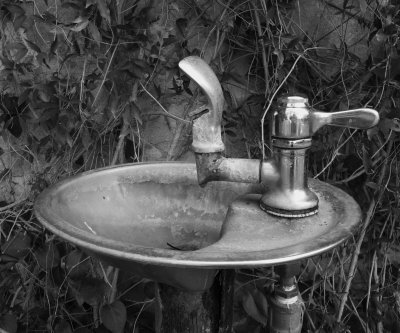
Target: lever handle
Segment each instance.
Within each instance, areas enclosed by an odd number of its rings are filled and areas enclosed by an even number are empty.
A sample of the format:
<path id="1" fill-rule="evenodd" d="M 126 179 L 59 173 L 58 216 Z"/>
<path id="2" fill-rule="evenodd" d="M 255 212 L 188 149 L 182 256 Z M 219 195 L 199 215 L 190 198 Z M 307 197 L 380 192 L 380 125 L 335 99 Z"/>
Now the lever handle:
<path id="1" fill-rule="evenodd" d="M 319 129 L 325 125 L 329 125 L 359 129 L 367 129 L 376 125 L 379 120 L 379 115 L 377 111 L 371 109 L 363 108 L 351 110 L 335 112 L 323 112 L 315 110 L 308 104 L 308 99 L 302 96 L 282 96 L 278 101 L 278 106 L 273 115 L 272 123 L 272 137 L 283 139 L 295 140 L 300 139 L 309 138 Z"/>
<path id="2" fill-rule="evenodd" d="M 379 119 L 379 115 L 377 111 L 371 109 L 363 108 L 358 109 L 343 111 L 328 113 L 327 112 L 313 111 L 311 115 L 312 123 L 312 133 L 316 132 L 318 129 L 324 125 L 328 125 L 358 129 L 366 129 L 370 128 L 374 126 L 378 123 Z"/>
<path id="3" fill-rule="evenodd" d="M 189 56 L 179 62 L 179 67 L 193 80 L 197 83 L 207 97 L 210 111 L 194 120 L 193 125 L 193 139 L 192 148 L 197 153 L 209 153 L 220 152 L 224 150 L 224 146 L 221 135 L 221 126 L 222 114 L 224 106 L 224 97 L 222 88 L 216 75 L 207 63 L 199 57 L 195 56 Z"/>

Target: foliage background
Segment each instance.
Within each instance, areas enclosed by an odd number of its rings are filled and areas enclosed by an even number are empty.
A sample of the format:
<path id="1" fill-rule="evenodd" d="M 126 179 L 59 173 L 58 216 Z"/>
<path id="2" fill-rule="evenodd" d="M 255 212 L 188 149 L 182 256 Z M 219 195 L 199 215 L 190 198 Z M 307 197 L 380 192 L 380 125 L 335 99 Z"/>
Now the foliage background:
<path id="1" fill-rule="evenodd" d="M 309 159 L 309 175 L 341 187 L 357 199 L 364 211 L 364 219 L 359 233 L 344 245 L 322 256 L 302 262 L 299 284 L 305 304 L 304 332 L 400 332 L 399 245 L 399 191 L 398 152 L 400 67 L 399 46 L 399 4 L 394 0 L 312 0 L 296 1 L 264 0 L 256 1 L 166 0 L 162 1 L 140 0 L 42 0 L 32 1 L 2 0 L 0 4 L 0 245 L 0 328 L 8 332 L 36 331 L 73 332 L 154 332 L 153 283 L 106 267 L 43 230 L 32 214 L 32 202 L 42 189 L 62 178 L 86 170 L 118 163 L 152 160 L 193 160 L 190 151 L 190 125 L 175 118 L 190 119 L 190 112 L 203 103 L 196 87 L 178 70 L 177 61 L 190 54 L 200 55 L 209 62 L 221 80 L 228 105 L 222 121 L 228 156 L 258 158 L 262 156 L 261 128 L 261 119 L 276 95 L 295 91 L 307 94 L 314 108 L 329 112 L 366 106 L 379 110 L 381 123 L 365 133 L 344 129 L 325 128 L 317 134 Z M 266 291 L 272 288 L 275 277 L 271 269 L 240 271 L 236 281 L 235 332 L 261 332 L 267 321 Z"/>

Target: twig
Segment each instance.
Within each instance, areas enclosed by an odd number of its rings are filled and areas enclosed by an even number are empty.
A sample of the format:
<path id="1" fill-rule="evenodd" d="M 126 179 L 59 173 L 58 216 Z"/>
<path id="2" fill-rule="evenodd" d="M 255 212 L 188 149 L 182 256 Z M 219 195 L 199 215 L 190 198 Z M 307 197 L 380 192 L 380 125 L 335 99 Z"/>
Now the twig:
<path id="1" fill-rule="evenodd" d="M 271 97 L 263 115 L 261 119 L 261 130 L 262 150 L 262 158 L 265 159 L 265 150 L 264 125 L 265 119 L 275 97 L 287 80 L 295 68 L 297 64 L 297 63 L 309 49 L 306 49 L 303 54 L 298 55 L 291 68 L 285 77 L 280 84 Z"/>
<path id="2" fill-rule="evenodd" d="M 266 82 L 265 92 L 265 96 L 267 95 L 269 78 L 268 65 L 267 58 L 266 49 L 261 26 L 260 20 L 257 9 L 254 3 L 255 2 L 250 2 L 253 6 L 254 15 L 256 23 L 257 31 L 257 37 L 261 46 L 262 58 L 263 66 L 264 70 L 265 84 Z"/>
<path id="3" fill-rule="evenodd" d="M 119 274 L 119 268 L 114 268 L 114 272 L 112 282 L 112 286 L 111 291 L 109 297 L 109 303 L 113 303 L 115 301 L 117 292 L 117 285 Z"/>
<path id="4" fill-rule="evenodd" d="M 24 199 L 17 201 L 5 206 L 1 207 L 0 208 L 0 212 L 6 211 L 25 202 L 26 200 L 27 199 Z"/>
<path id="5" fill-rule="evenodd" d="M 354 173 L 347 178 L 342 180 L 331 182 L 329 183 L 334 184 L 339 184 L 346 183 L 356 178 L 357 178 L 366 172 L 366 171 L 363 165 L 354 172 Z M 384 148 L 391 138 L 392 134 L 392 129 L 389 133 L 387 140 L 383 143 L 381 147 L 370 157 L 373 158 Z M 379 158 L 374 161 L 372 161 L 372 167 L 374 167 L 380 160 L 380 158 Z"/>
<path id="6" fill-rule="evenodd" d="M 128 133 L 129 125 L 129 123 L 127 119 L 126 113 L 125 112 L 122 118 L 123 120 L 123 125 L 120 133 L 118 142 L 111 163 L 112 166 L 116 164 L 117 162 L 118 157 L 119 157 L 124 145 L 125 139 Z M 120 162 L 123 163 L 124 161 L 120 159 Z"/>
<path id="7" fill-rule="evenodd" d="M 82 108 L 84 95 L 84 85 L 85 81 L 86 69 L 88 58 L 88 56 L 85 56 L 84 62 L 83 65 L 82 74 L 80 84 L 79 104 L 79 111 L 81 115 L 83 112 Z"/>
<path id="8" fill-rule="evenodd" d="M 182 134 L 187 127 L 189 125 L 179 122 L 177 125 L 172 142 L 171 142 L 167 156 L 167 161 L 175 160 L 177 153 L 179 154 L 179 151 L 176 153 L 179 140 L 183 134 Z M 197 92 L 196 95 L 192 98 L 190 100 L 186 106 L 184 112 L 183 116 L 185 120 L 186 119 L 190 111 L 195 103 L 197 95 Z"/>
<path id="9" fill-rule="evenodd" d="M 399 317 L 400 315 L 400 293 L 399 291 L 395 291 L 394 290 L 393 295 L 395 299 L 395 305 L 396 311 Z"/>
<path id="10" fill-rule="evenodd" d="M 339 146 L 334 151 L 330 160 L 318 174 L 313 177 L 315 179 L 317 179 L 321 174 L 325 172 L 325 171 L 334 161 L 341 148 L 351 139 L 356 132 L 358 130 L 354 130 Z"/>
<path id="11" fill-rule="evenodd" d="M 346 282 L 345 288 L 340 304 L 338 314 L 336 321 L 340 323 L 342 318 L 345 306 L 347 301 L 353 278 L 354 278 L 357 266 L 361 248 L 368 227 L 374 215 L 376 207 L 380 202 L 383 196 L 385 189 L 382 185 L 389 163 L 390 158 L 386 158 L 384 164 L 382 167 L 378 182 L 378 187 L 376 191 L 374 196 L 371 201 L 363 223 L 361 231 L 357 242 L 356 247 L 353 253 L 351 264 L 349 269 L 348 278 Z M 393 146 L 393 136 L 388 144 L 387 152 L 387 156 L 389 156 Z"/>
<path id="12" fill-rule="evenodd" d="M 157 99 L 146 89 L 142 83 L 140 83 L 141 86 L 144 91 L 153 99 L 166 114 L 168 114 L 168 116 L 176 120 L 184 122 L 190 124 L 188 123 L 192 123 L 190 121 L 183 119 L 174 115 L 167 111 Z"/>
<path id="13" fill-rule="evenodd" d="M 115 55 L 116 51 L 117 50 L 119 45 L 119 41 L 118 41 L 114 49 L 109 61 L 101 83 L 96 94 L 94 99 L 92 103 L 92 106 L 94 106 L 100 93 L 105 82 L 111 65 Z"/>

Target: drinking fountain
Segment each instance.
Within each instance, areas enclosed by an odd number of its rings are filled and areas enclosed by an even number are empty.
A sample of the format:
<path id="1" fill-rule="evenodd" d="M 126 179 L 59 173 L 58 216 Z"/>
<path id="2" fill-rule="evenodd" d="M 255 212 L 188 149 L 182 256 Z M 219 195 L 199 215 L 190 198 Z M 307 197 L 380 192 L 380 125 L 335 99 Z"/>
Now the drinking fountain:
<path id="1" fill-rule="evenodd" d="M 221 133 L 221 123 L 224 101 L 221 85 L 209 65 L 199 57 L 189 56 L 179 63 L 180 68 L 198 84 L 208 99 L 208 107 L 193 120 L 193 147 L 196 163 L 163 162 L 130 164 L 110 167 L 90 171 L 68 178 L 50 187 L 40 194 L 35 203 L 35 213 L 40 222 L 56 235 L 79 246 L 88 253 L 114 266 L 156 281 L 161 312 L 163 319 L 158 332 L 217 332 L 220 318 L 217 314 L 221 298 L 212 293 L 216 274 L 222 270 L 276 266 L 280 279 L 271 298 L 269 325 L 270 332 L 301 332 L 301 302 L 294 279 L 295 271 L 289 263 L 322 253 L 338 245 L 355 232 L 361 220 L 361 211 L 354 199 L 343 191 L 327 183 L 307 178 L 306 159 L 312 135 L 324 125 L 363 129 L 375 126 L 379 119 L 377 111 L 366 108 L 328 113 L 317 111 L 310 106 L 306 97 L 299 95 L 280 97 L 270 119 L 273 157 L 268 160 L 225 158 Z M 212 303 L 214 307 L 211 311 L 207 306 Z"/>

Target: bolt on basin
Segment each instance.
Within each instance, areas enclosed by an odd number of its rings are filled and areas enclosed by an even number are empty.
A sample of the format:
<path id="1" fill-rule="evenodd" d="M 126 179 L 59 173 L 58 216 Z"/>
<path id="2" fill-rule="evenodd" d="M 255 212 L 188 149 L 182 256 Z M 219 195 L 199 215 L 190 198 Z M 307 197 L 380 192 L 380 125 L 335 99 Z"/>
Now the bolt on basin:
<path id="1" fill-rule="evenodd" d="M 117 166 L 91 171 L 66 179 L 42 192 L 35 203 L 35 213 L 41 223 L 56 235 L 79 246 L 88 253 L 112 265 L 153 280 L 187 290 L 205 290 L 211 286 L 218 269 L 267 266 L 296 260 L 321 253 L 337 245 L 351 235 L 361 218 L 360 210 L 354 199 L 341 190 L 322 182 L 310 180 L 309 187 L 318 195 L 321 210 L 318 214 L 306 218 L 292 219 L 269 215 L 259 208 L 261 196 L 265 191 L 264 185 L 224 182 L 211 182 L 202 188 L 197 184 L 196 164 L 169 162 L 165 163 L 146 163 Z"/>

